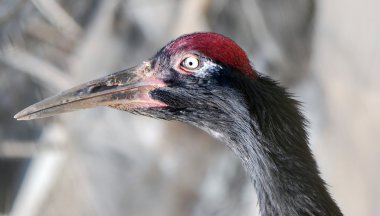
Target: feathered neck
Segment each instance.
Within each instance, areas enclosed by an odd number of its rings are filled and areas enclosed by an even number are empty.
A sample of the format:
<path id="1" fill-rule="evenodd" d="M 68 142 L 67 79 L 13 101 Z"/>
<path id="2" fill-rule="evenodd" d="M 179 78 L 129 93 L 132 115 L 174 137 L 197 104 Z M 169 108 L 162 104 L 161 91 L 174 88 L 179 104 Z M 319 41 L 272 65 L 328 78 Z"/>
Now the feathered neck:
<path id="1" fill-rule="evenodd" d="M 308 144 L 307 134 L 305 130 L 306 121 L 299 110 L 299 103 L 295 100 L 280 86 L 268 78 L 260 77 L 254 80 L 241 79 L 234 88 L 239 90 L 246 103 L 245 110 L 233 112 L 230 116 L 234 125 L 225 129 L 222 133 L 225 140 L 230 148 L 240 157 L 247 172 L 253 181 L 258 195 L 259 205 L 262 215 L 342 215 L 338 207 L 326 189 L 325 183 L 320 176 L 317 166 Z"/>

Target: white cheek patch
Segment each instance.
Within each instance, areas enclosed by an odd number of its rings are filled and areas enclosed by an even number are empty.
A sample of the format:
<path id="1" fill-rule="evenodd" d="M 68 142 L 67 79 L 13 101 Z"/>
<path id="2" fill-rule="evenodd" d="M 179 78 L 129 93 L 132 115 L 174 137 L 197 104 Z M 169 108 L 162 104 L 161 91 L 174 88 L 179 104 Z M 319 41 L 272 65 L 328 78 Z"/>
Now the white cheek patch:
<path id="1" fill-rule="evenodd" d="M 219 65 L 211 61 L 206 60 L 205 62 L 204 60 L 202 67 L 198 69 L 195 73 L 196 76 L 204 78 L 207 74 L 210 74 L 220 70 L 223 68 Z"/>

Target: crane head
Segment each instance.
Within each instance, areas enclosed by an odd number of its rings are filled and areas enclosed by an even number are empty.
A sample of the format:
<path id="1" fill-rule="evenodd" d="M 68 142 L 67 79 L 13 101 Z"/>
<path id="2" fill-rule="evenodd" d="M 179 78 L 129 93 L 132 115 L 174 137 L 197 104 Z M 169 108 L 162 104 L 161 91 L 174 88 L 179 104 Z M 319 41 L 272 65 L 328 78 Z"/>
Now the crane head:
<path id="1" fill-rule="evenodd" d="M 29 107 L 16 114 L 15 118 L 19 120 L 27 120 L 46 117 L 61 113 L 99 106 L 106 106 L 152 117 L 173 120 L 171 119 L 189 122 L 196 122 L 207 117 L 216 118 L 223 113 L 223 107 L 235 105 L 226 103 L 228 96 L 234 100 L 239 94 L 239 80 L 254 80 L 258 75 L 251 66 L 246 54 L 237 44 L 230 39 L 216 33 L 194 33 L 179 37 L 161 49 L 156 55 L 139 65 L 83 84 L 65 91 L 55 96 L 48 98 Z"/>

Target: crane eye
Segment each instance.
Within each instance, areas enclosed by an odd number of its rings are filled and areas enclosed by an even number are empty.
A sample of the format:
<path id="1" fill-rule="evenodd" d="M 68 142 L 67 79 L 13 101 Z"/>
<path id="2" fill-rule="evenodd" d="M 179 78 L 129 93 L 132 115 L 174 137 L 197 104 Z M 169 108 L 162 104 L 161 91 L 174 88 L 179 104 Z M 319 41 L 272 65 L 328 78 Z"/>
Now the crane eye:
<path id="1" fill-rule="evenodd" d="M 191 56 L 186 58 L 182 61 L 181 66 L 188 70 L 193 70 L 198 68 L 199 64 L 199 59 L 197 57 Z"/>

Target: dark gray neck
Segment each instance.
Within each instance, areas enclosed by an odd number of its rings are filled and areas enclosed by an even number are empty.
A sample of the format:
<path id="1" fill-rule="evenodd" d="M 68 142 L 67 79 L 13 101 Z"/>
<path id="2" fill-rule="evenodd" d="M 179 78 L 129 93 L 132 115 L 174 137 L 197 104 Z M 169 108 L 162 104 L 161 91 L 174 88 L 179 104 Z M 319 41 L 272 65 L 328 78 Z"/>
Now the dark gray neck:
<path id="1" fill-rule="evenodd" d="M 270 79 L 260 76 L 253 80 L 228 70 L 215 73 L 215 78 L 210 78 L 213 82 L 201 82 L 197 79 L 188 84 L 189 88 L 171 88 L 154 91 L 153 97 L 173 107 L 161 113 L 155 112 L 155 117 L 186 122 L 199 127 L 225 142 L 241 159 L 246 171 L 253 181 L 258 195 L 259 204 L 262 215 L 279 215 L 283 216 L 312 215 L 342 215 L 339 209 L 327 191 L 325 184 L 319 175 L 316 163 L 309 148 L 304 119 L 298 108 L 298 102 L 292 99 L 286 91 Z"/>
<path id="2" fill-rule="evenodd" d="M 219 117 L 219 122 L 215 127 L 214 135 L 225 141 L 230 148 L 240 157 L 247 172 L 253 181 L 257 192 L 260 210 L 262 215 L 279 215 L 283 216 L 312 215 L 343 215 L 327 191 L 325 183 L 320 176 L 317 166 L 308 144 L 307 134 L 305 130 L 305 121 L 298 108 L 297 101 L 293 100 L 283 89 L 270 80 L 258 80 L 247 89 L 248 94 L 242 98 L 231 97 L 224 106 L 228 107 L 224 115 Z M 222 123 L 223 119 L 228 122 Z M 212 127 L 209 131 L 213 131 Z"/>
<path id="3" fill-rule="evenodd" d="M 277 143 L 270 140 L 256 130 L 244 127 L 234 133 L 239 136 L 232 138 L 228 138 L 228 146 L 240 157 L 247 172 L 253 181 L 258 197 L 261 215 L 287 215 L 291 216 L 302 215 L 341 215 L 339 209 L 328 193 L 324 182 L 320 176 L 315 162 L 309 150 L 301 149 L 295 149 L 290 152 L 285 146 L 290 145 L 287 138 L 283 137 L 282 141 Z M 302 144 L 307 146 L 307 143 Z"/>

